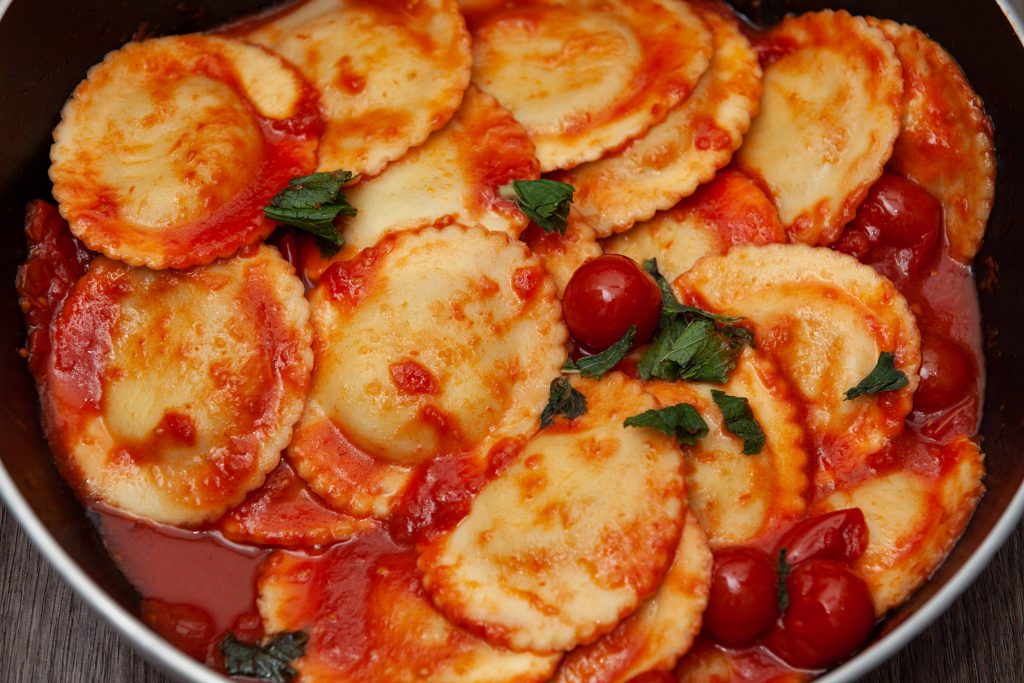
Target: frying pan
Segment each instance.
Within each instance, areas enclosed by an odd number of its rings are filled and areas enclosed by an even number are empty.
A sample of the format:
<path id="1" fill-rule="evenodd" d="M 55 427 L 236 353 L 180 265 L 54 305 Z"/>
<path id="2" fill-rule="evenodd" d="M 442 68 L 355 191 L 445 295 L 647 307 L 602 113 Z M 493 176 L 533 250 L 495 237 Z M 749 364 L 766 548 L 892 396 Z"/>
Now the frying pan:
<path id="1" fill-rule="evenodd" d="M 5 393 L 0 410 L 0 495 L 49 562 L 104 617 L 152 661 L 182 681 L 222 683 L 226 680 L 168 644 L 137 620 L 138 596 L 113 565 L 81 506 L 58 475 L 40 430 L 35 386 L 17 350 L 24 344 L 24 327 L 14 287 L 15 270 L 26 254 L 22 223 L 26 201 L 50 197 L 47 169 L 51 133 L 63 102 L 88 69 L 108 52 L 134 37 L 203 30 L 267 6 L 267 0 L 217 0 L 204 7 L 200 0 L 48 0 L 0 0 L 0 237 L 0 376 Z M 1024 392 L 1019 385 L 1024 378 L 1024 316 L 1020 315 L 1024 280 L 1024 233 L 1012 218 L 1024 215 L 1024 135 L 1018 121 L 1024 110 L 1024 9 L 1021 0 L 797 0 L 736 0 L 735 5 L 756 22 L 773 22 L 785 14 L 834 7 L 915 24 L 941 43 L 960 63 L 994 120 L 998 157 L 996 200 L 982 251 L 976 262 L 977 281 L 987 283 L 980 292 L 988 376 L 982 432 L 987 460 L 987 492 L 959 544 L 930 582 L 885 622 L 874 642 L 857 656 L 820 679 L 830 683 L 857 679 L 895 653 L 942 613 L 979 574 L 1016 525 L 1024 508 Z"/>

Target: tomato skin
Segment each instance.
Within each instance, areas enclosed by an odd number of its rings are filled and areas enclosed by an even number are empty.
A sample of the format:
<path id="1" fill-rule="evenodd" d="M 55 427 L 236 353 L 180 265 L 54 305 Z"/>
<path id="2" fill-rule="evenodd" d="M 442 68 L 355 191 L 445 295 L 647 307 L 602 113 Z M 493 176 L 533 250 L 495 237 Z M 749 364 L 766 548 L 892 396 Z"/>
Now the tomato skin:
<path id="1" fill-rule="evenodd" d="M 736 547 L 721 550 L 715 553 L 708 605 L 704 614 L 704 630 L 721 643 L 729 645 L 741 645 L 751 641 L 770 627 L 778 616 L 777 586 L 778 578 L 774 564 L 765 553 L 749 547 Z"/>
<path id="2" fill-rule="evenodd" d="M 861 577 L 843 563 L 824 559 L 811 559 L 795 567 L 786 582 L 789 599 L 788 608 L 764 641 L 768 648 L 790 665 L 800 668 L 815 669 L 828 667 L 851 655 L 869 637 L 875 622 L 874 607 L 868 587 Z"/>
<path id="3" fill-rule="evenodd" d="M 914 395 L 914 411 L 929 413 L 953 406 L 968 396 L 975 387 L 976 377 L 976 367 L 970 355 L 956 343 L 944 337 L 932 334 L 922 335 L 921 348 L 922 361 L 920 371 L 921 380 Z"/>
<path id="4" fill-rule="evenodd" d="M 777 554 L 781 549 L 786 548 L 786 559 L 790 566 L 811 559 L 828 559 L 849 563 L 855 560 L 862 555 L 868 544 L 868 530 L 863 513 L 859 508 L 851 508 L 823 514 L 803 521 L 794 526 L 777 545 Z"/>
<path id="5" fill-rule="evenodd" d="M 574 340 L 591 352 L 602 351 L 623 337 L 630 325 L 635 324 L 637 329 L 632 348 L 651 340 L 661 312 L 661 293 L 655 280 L 634 261 L 622 255 L 606 254 L 586 262 L 572 275 L 563 295 L 563 313 L 567 327 Z"/>
<path id="6" fill-rule="evenodd" d="M 629 679 L 628 683 L 677 683 L 677 679 L 671 672 L 665 671 L 647 671 Z"/>
<path id="7" fill-rule="evenodd" d="M 938 252 L 943 230 L 943 211 L 941 203 L 923 188 L 902 176 L 887 172 L 872 186 L 854 218 L 836 243 L 835 248 L 873 266 L 889 278 L 898 281 L 918 275 L 933 261 Z"/>

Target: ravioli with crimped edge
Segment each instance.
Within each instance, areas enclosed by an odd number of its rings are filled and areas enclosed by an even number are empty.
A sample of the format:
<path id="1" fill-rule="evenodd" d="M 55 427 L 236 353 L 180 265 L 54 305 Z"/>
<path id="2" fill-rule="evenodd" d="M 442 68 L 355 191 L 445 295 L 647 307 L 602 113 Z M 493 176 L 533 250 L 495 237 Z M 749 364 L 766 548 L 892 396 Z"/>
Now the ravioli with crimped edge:
<path id="1" fill-rule="evenodd" d="M 455 0 L 313 0 L 293 3 L 265 17 L 237 25 L 230 30 L 246 39 L 270 48 L 294 64 L 318 88 L 326 126 L 318 153 L 319 171 L 345 170 L 373 176 L 413 147 L 423 143 L 431 132 L 445 125 L 459 105 L 470 78 L 471 55 L 469 37 Z"/>
<path id="2" fill-rule="evenodd" d="M 707 256 L 674 282 L 682 295 L 715 312 L 744 317 L 754 328 L 757 345 L 775 358 L 806 407 L 809 433 L 818 455 L 818 486 L 828 486 L 865 466 L 865 459 L 902 430 L 919 378 L 920 338 L 916 322 L 907 302 L 890 281 L 850 256 L 829 249 L 797 244 L 736 247 L 724 256 Z M 882 352 L 894 353 L 895 367 L 904 373 L 909 383 L 898 390 L 844 400 L 845 391 L 855 387 L 873 370 Z"/>
<path id="3" fill-rule="evenodd" d="M 571 170 L 564 179 L 577 188 L 576 201 L 577 210 L 593 224 L 598 234 L 603 237 L 626 230 L 636 222 L 649 220 L 657 211 L 668 209 L 713 177 L 716 171 L 728 164 L 759 108 L 762 72 L 756 53 L 731 12 L 717 2 L 691 2 L 707 23 L 713 36 L 714 53 L 709 67 L 690 96 L 670 111 L 666 118 L 623 148 Z"/>
<path id="4" fill-rule="evenodd" d="M 275 225 L 263 215 L 263 206 L 293 177 L 312 171 L 321 126 L 314 91 L 292 66 L 262 48 L 221 37 L 190 35 L 131 42 L 91 69 L 66 104 L 54 135 L 49 173 L 60 212 L 87 247 L 125 263 L 158 269 L 182 268 L 209 263 L 268 236 Z"/>
<path id="5" fill-rule="evenodd" d="M 568 218 L 565 233 L 545 232 L 535 225 L 530 224 L 520 237 L 543 262 L 546 269 L 555 281 L 559 294 L 563 293 L 574 272 L 587 261 L 602 255 L 602 249 L 598 242 L 594 231 L 586 220 L 581 217 L 575 210 L 571 210 Z"/>
<path id="6" fill-rule="evenodd" d="M 497 440 L 531 434 L 547 398 L 549 384 L 565 359 L 565 331 L 555 290 L 537 257 L 507 235 L 455 224 L 441 229 L 432 227 L 393 235 L 353 260 L 332 265 L 310 295 L 314 328 L 315 367 L 308 404 L 288 453 L 299 474 L 334 507 L 359 515 L 386 516 L 416 466 L 436 456 L 478 450 L 483 458 Z"/>
<path id="7" fill-rule="evenodd" d="M 651 429 L 624 427 L 626 418 L 660 406 L 637 382 L 615 372 L 599 380 L 573 379 L 573 386 L 587 398 L 587 413 L 571 422 L 558 421 L 528 441 L 516 461 L 479 491 L 467 515 L 454 530 L 423 547 L 419 562 L 423 581 L 436 605 L 450 618 L 491 641 L 518 650 L 554 652 L 590 642 L 609 631 L 655 591 L 672 558 L 680 534 L 685 506 L 681 454 L 673 439 Z"/>
<path id="8" fill-rule="evenodd" d="M 481 226 L 517 237 L 527 225 L 527 219 L 514 203 L 499 196 L 499 187 L 513 180 L 538 179 L 539 171 L 532 143 L 521 125 L 491 97 L 471 87 L 457 113 L 443 130 L 434 133 L 426 143 L 392 164 L 381 174 L 346 189 L 346 197 L 359 212 L 341 225 L 346 244 L 342 255 L 375 245 L 388 232 L 450 222 Z"/>
<path id="9" fill-rule="evenodd" d="M 274 248 L 260 247 L 251 254 L 191 270 L 154 272 L 98 257 L 71 293 L 53 323 L 53 349 L 41 388 L 46 432 L 62 470 L 86 501 L 100 501 L 153 521 L 189 526 L 215 519 L 261 484 L 278 462 L 304 404 L 312 362 L 309 311 L 300 281 Z"/>
<path id="10" fill-rule="evenodd" d="M 565 656 L 553 681 L 559 683 L 624 683 L 645 672 L 671 670 L 678 658 L 690 648 L 700 628 L 703 611 L 707 604 L 712 565 L 712 557 L 702 529 L 692 514 L 687 514 L 681 538 L 674 559 L 657 592 L 612 631 L 590 645 L 579 647 Z"/>
<path id="11" fill-rule="evenodd" d="M 809 491 L 808 470 L 812 463 L 805 448 L 805 437 L 801 413 L 796 404 L 798 398 L 770 358 L 760 352 L 746 349 L 726 384 L 649 382 L 645 388 L 664 405 L 687 403 L 697 408 L 710 431 L 693 446 L 684 448 L 687 492 L 690 508 L 707 534 L 709 544 L 713 549 L 751 543 L 802 518 L 806 512 Z M 765 433 L 765 444 L 756 455 L 744 454 L 744 442 L 725 428 L 722 415 L 711 394 L 714 389 L 748 399 L 751 412 Z"/>
<path id="12" fill-rule="evenodd" d="M 559 656 L 515 652 L 491 645 L 445 619 L 432 605 L 418 578 L 415 552 L 396 547 L 381 534 L 373 534 L 330 547 L 324 554 L 307 556 L 278 552 L 265 561 L 258 581 L 260 614 L 267 632 L 306 631 L 310 638 L 303 657 L 291 663 L 304 683 L 359 683 L 431 681 L 437 683 L 539 683 L 548 679 L 558 662 Z"/>
<path id="13" fill-rule="evenodd" d="M 869 22 L 881 30 L 894 45 L 903 68 L 906 85 L 903 98 L 901 129 L 890 164 L 891 168 L 924 187 L 943 204 L 946 234 L 951 256 L 968 264 L 979 249 L 994 199 L 996 164 L 992 125 L 980 99 L 971 87 L 957 63 L 943 48 L 915 27 L 871 18 Z"/>
<path id="14" fill-rule="evenodd" d="M 782 220 L 792 238 L 810 244 L 829 244 L 836 239 L 871 186 L 881 175 L 899 132 L 903 74 L 892 44 L 862 17 L 854 17 L 844 11 L 824 11 L 786 18 L 762 39 L 776 60 L 765 68 L 761 107 L 736 157 L 740 169 L 760 179 L 776 202 Z"/>
<path id="15" fill-rule="evenodd" d="M 854 564 L 869 586 L 878 616 L 902 603 L 927 580 L 948 554 L 964 530 L 984 491 L 983 456 L 976 443 L 962 436 L 949 445 L 916 444 L 917 455 L 927 466 L 903 466 L 887 472 L 881 472 L 859 483 L 841 488 L 815 505 L 815 513 L 858 506 L 863 512 L 869 529 L 867 550 Z"/>
<path id="16" fill-rule="evenodd" d="M 694 265 L 703 255 L 723 255 L 733 246 L 745 244 L 764 244 L 786 241 L 786 236 L 773 203 L 753 180 L 738 171 L 724 170 L 690 196 L 668 211 L 657 213 L 653 219 L 634 225 L 630 230 L 603 240 L 604 252 L 626 255 L 639 263 L 656 256 L 659 271 L 670 282 Z"/>
<path id="17" fill-rule="evenodd" d="M 688 96 L 709 64 L 712 50 L 710 33 L 698 13 L 678 0 L 529 0 L 512 4 L 494 0 L 462 0 L 461 6 L 473 37 L 473 83 L 494 96 L 527 128 L 536 146 L 542 172 L 567 168 L 596 159 L 664 119 L 669 110 Z"/>

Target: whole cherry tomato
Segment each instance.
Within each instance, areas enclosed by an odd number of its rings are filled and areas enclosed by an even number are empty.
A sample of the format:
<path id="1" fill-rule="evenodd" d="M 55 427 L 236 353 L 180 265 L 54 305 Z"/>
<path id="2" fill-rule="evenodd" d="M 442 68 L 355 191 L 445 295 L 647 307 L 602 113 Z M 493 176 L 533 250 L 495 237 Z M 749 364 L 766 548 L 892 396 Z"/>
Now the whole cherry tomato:
<path id="1" fill-rule="evenodd" d="M 632 260 L 622 255 L 607 254 L 588 261 L 573 273 L 563 295 L 563 314 L 570 333 L 579 344 L 594 352 L 606 349 L 624 336 L 632 323 L 637 326 L 633 347 L 649 341 L 653 335 L 661 310 L 661 294 L 657 284 L 651 276 Z"/>
<path id="2" fill-rule="evenodd" d="M 771 626 L 778 616 L 778 602 L 777 597 L 778 577 L 772 560 L 764 553 L 753 548 L 735 547 L 715 552 L 708 605 L 704 614 L 704 630 L 717 640 L 726 645 L 741 645 L 751 641 Z"/>
<path id="3" fill-rule="evenodd" d="M 921 347 L 922 361 L 920 371 L 921 380 L 914 395 L 914 409 L 924 413 L 934 412 L 954 405 L 967 396 L 974 387 L 976 379 L 976 368 L 973 359 L 956 343 L 941 336 L 930 334 L 922 336 Z"/>
<path id="4" fill-rule="evenodd" d="M 777 552 L 785 547 L 787 562 L 792 565 L 811 559 L 828 559 L 849 563 L 858 558 L 866 549 L 868 542 L 868 530 L 863 513 L 858 507 L 830 512 L 807 519 L 794 526 L 777 545 Z"/>
<path id="5" fill-rule="evenodd" d="M 789 664 L 798 668 L 813 669 L 828 667 L 849 656 L 868 638 L 875 621 L 874 607 L 869 590 L 864 580 L 845 564 L 831 560 L 811 559 L 795 567 L 785 583 L 788 596 L 788 606 L 773 630 L 766 637 L 765 644 L 776 654 Z"/>

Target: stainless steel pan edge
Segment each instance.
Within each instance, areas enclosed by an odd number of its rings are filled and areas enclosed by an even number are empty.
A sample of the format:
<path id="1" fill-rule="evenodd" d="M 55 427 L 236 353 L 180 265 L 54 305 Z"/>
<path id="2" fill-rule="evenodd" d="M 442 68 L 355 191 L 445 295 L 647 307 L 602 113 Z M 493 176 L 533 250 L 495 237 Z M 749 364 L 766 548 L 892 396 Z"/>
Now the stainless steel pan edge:
<path id="1" fill-rule="evenodd" d="M 141 652 L 151 662 L 176 679 L 185 683 L 230 683 L 230 681 L 186 655 L 152 631 L 116 601 L 88 576 L 60 545 L 35 513 L 0 461 L 0 497 L 42 555 L 92 608 Z M 942 588 L 908 618 L 856 656 L 819 679 L 820 683 L 840 683 L 859 679 L 884 662 L 905 646 L 948 609 L 957 597 L 972 584 L 1019 523 L 1024 513 L 1024 483 L 1022 483 L 996 523 L 979 546 Z M 1020 41 L 1024 44 L 1024 0 L 996 0 Z M 0 0 L 0 20 L 11 5 L 14 0 Z"/>

